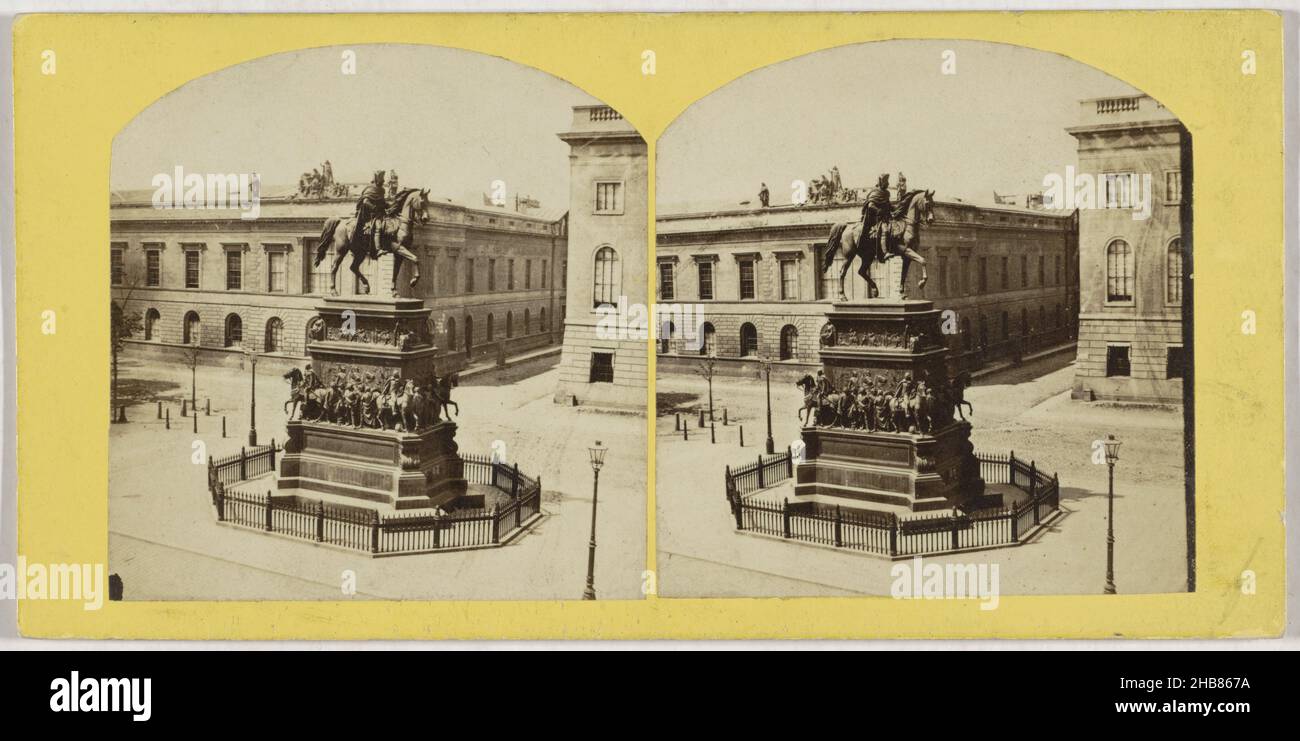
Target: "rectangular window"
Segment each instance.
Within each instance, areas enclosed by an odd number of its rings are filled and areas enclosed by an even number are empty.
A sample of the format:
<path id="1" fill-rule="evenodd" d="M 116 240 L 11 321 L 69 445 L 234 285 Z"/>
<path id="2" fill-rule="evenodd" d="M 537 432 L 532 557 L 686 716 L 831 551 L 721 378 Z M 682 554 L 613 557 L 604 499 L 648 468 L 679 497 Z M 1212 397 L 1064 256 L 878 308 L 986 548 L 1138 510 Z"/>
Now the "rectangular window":
<path id="1" fill-rule="evenodd" d="M 495 291 L 495 273 L 496 261 L 493 257 L 488 260 L 487 287 L 489 292 Z"/>
<path id="2" fill-rule="evenodd" d="M 198 289 L 200 286 L 200 252 L 196 250 L 189 250 L 185 252 L 185 287 L 188 289 Z"/>
<path id="3" fill-rule="evenodd" d="M 1130 365 L 1129 350 L 1129 346 L 1111 345 L 1107 347 L 1106 377 L 1126 377 L 1130 376 Z"/>
<path id="4" fill-rule="evenodd" d="M 1175 239 L 1167 249 L 1167 304 L 1180 304 L 1182 295 L 1183 271 L 1183 257 L 1181 249 L 1181 239 Z"/>
<path id="5" fill-rule="evenodd" d="M 450 268 L 447 272 L 447 290 L 448 294 L 457 294 L 457 281 L 459 277 L 459 257 L 453 256 L 450 259 Z"/>
<path id="6" fill-rule="evenodd" d="M 1107 173 L 1102 175 L 1104 184 L 1104 208 L 1110 209 L 1119 208 L 1124 209 L 1133 207 L 1133 191 L 1137 184 L 1137 176 L 1133 173 Z"/>
<path id="7" fill-rule="evenodd" d="M 1020 262 L 1021 285 L 1022 289 L 1028 287 L 1029 283 L 1029 270 L 1028 255 L 1022 255 Z"/>
<path id="8" fill-rule="evenodd" d="M 509 259 L 507 263 L 507 290 L 515 290 L 515 263 L 514 259 Z"/>
<path id="9" fill-rule="evenodd" d="M 466 259 L 465 284 L 465 293 L 472 293 L 475 291 L 474 268 L 475 259 L 471 257 Z"/>
<path id="10" fill-rule="evenodd" d="M 1061 285 L 1061 256 L 1058 255 L 1054 257 L 1054 281 L 1053 285 Z"/>
<path id="11" fill-rule="evenodd" d="M 741 300 L 751 300 L 755 298 L 755 285 L 754 260 L 741 260 L 739 263 L 739 296 Z"/>
<path id="12" fill-rule="evenodd" d="M 1107 301 L 1131 301 L 1133 297 L 1133 271 L 1131 247 L 1122 240 L 1116 240 L 1107 247 Z"/>
<path id="13" fill-rule="evenodd" d="M 532 259 L 525 260 L 524 281 L 524 286 L 525 290 L 531 289 Z"/>
<path id="14" fill-rule="evenodd" d="M 1181 186 L 1181 172 L 1177 170 L 1165 172 L 1165 202 L 1173 204 L 1181 203 L 1182 199 Z"/>
<path id="15" fill-rule="evenodd" d="M 150 287 L 161 287 L 161 251 L 157 249 L 151 249 L 146 251 L 146 285 Z"/>
<path id="16" fill-rule="evenodd" d="M 614 379 L 613 353 L 593 352 L 591 356 L 590 377 L 590 383 L 612 383 Z"/>
<path id="17" fill-rule="evenodd" d="M 597 182 L 596 186 L 595 213 L 622 213 L 621 182 Z"/>
<path id="18" fill-rule="evenodd" d="M 781 300 L 798 300 L 798 281 L 797 264 L 795 260 L 783 260 L 779 262 L 780 278 L 780 296 Z"/>
<path id="19" fill-rule="evenodd" d="M 304 294 L 324 294 L 328 292 L 330 287 L 330 270 L 332 263 L 332 256 L 328 255 L 324 256 L 319 265 L 314 265 L 316 250 L 320 242 L 319 238 L 304 238 L 302 242 L 303 246 L 303 288 Z"/>
<path id="20" fill-rule="evenodd" d="M 699 290 L 699 298 L 702 300 L 711 300 L 714 298 L 713 275 L 713 270 L 714 264 L 710 261 L 697 262 Z"/>
<path id="21" fill-rule="evenodd" d="M 673 263 L 665 261 L 658 264 L 659 294 L 661 300 L 670 301 L 675 299 L 675 291 L 673 271 Z"/>
<path id="22" fill-rule="evenodd" d="M 960 257 L 961 264 L 960 275 L 960 291 L 961 295 L 968 295 L 970 282 L 970 261 L 969 257 Z"/>
<path id="23" fill-rule="evenodd" d="M 226 267 L 227 271 L 226 280 L 226 289 L 237 291 L 242 289 L 242 251 L 236 250 L 226 250 Z"/>
<path id="24" fill-rule="evenodd" d="M 950 293 L 949 287 L 946 282 L 949 280 L 948 271 L 948 257 L 939 257 L 939 275 L 937 279 L 938 290 L 941 297 L 946 296 Z"/>
<path id="25" fill-rule="evenodd" d="M 274 293 L 286 293 L 286 275 L 287 253 L 283 251 L 272 251 L 267 253 L 268 277 L 268 291 Z"/>
<path id="26" fill-rule="evenodd" d="M 1038 272 L 1037 283 L 1040 287 L 1044 285 L 1045 281 L 1045 256 L 1039 254 L 1038 259 Z"/>
<path id="27" fill-rule="evenodd" d="M 111 284 L 115 286 L 121 286 L 124 282 L 124 250 L 121 248 L 113 248 L 111 251 L 111 260 L 110 264 L 111 270 Z"/>
<path id="28" fill-rule="evenodd" d="M 542 260 L 541 269 L 541 288 L 545 289 L 548 287 L 549 273 L 548 260 Z"/>
<path id="29" fill-rule="evenodd" d="M 1167 346 L 1166 369 L 1166 379 L 1179 379 L 1184 378 L 1185 359 L 1183 346 Z"/>
<path id="30" fill-rule="evenodd" d="M 980 294 L 984 294 L 988 292 L 987 273 L 987 258 L 981 257 L 978 262 L 978 291 Z"/>
<path id="31" fill-rule="evenodd" d="M 1009 288 L 1009 259 L 1005 256 L 1000 258 L 1000 282 L 1001 288 L 1005 290 Z"/>

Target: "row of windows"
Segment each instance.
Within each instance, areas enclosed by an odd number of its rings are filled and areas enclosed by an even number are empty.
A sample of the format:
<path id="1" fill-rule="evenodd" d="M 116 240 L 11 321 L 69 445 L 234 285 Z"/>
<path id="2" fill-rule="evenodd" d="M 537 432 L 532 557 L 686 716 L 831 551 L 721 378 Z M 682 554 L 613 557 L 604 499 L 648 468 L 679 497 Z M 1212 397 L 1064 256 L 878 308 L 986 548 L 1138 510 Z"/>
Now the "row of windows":
<path id="1" fill-rule="evenodd" d="M 1133 300 L 1135 291 L 1134 251 L 1127 241 L 1120 239 L 1115 239 L 1108 244 L 1106 250 L 1106 289 L 1108 302 L 1127 302 Z M 1167 304 L 1181 304 L 1184 272 L 1183 267 L 1184 256 L 1180 237 L 1176 237 L 1167 244 L 1165 266 L 1165 296 Z"/>
<path id="2" fill-rule="evenodd" d="M 952 258 L 941 256 L 938 260 L 936 275 L 930 277 L 939 297 L 970 294 L 970 257 Z M 778 299 L 784 301 L 800 301 L 799 258 L 792 253 L 777 257 L 778 281 Z M 827 270 L 820 270 L 823 246 L 819 244 L 816 248 L 819 277 L 816 300 L 835 296 L 838 292 L 838 278 L 845 258 L 841 253 Z M 738 274 L 737 295 L 740 300 L 756 300 L 756 256 L 737 256 Z M 1020 274 L 1017 288 L 1048 287 L 1047 255 L 1036 255 L 1036 281 L 1031 281 L 1031 257 L 1022 254 L 1018 261 Z M 695 264 L 699 300 L 715 300 L 714 260 L 696 259 Z M 658 263 L 658 292 L 660 300 L 669 301 L 676 299 L 675 263 L 665 260 Z M 1069 281 L 1068 266 L 1061 255 L 1053 255 L 1051 262 L 1051 286 L 1060 286 Z M 977 260 L 978 294 L 989 293 L 988 258 L 980 256 Z M 1009 257 L 1000 257 L 1000 289 L 1013 290 Z M 958 271 L 949 271 L 950 259 L 960 260 Z"/>
<path id="3" fill-rule="evenodd" d="M 1130 353 L 1130 345 L 1107 345 L 1106 377 L 1127 377 L 1131 376 Z M 1179 379 L 1184 378 L 1186 357 L 1182 346 L 1166 346 L 1165 379 Z"/>
<path id="4" fill-rule="evenodd" d="M 267 271 L 265 284 L 254 289 L 272 293 L 287 293 L 287 270 L 289 246 L 267 246 Z M 304 294 L 323 294 L 329 291 L 331 260 L 327 258 L 317 266 L 312 266 L 310 259 L 305 263 Z M 232 291 L 244 291 L 246 284 L 242 250 L 231 249 L 225 253 L 225 289 Z M 145 287 L 163 287 L 162 247 L 144 246 L 145 260 Z M 201 250 L 184 248 L 184 289 L 197 289 L 201 288 Z M 111 272 L 112 286 L 125 285 L 124 247 L 114 246 L 111 252 Z M 476 258 L 466 258 L 465 275 L 465 293 L 475 293 Z M 505 290 L 516 290 L 518 285 L 515 258 L 506 260 Z M 534 260 L 526 258 L 523 262 L 522 289 L 532 290 L 534 282 Z M 497 259 L 488 257 L 487 290 L 497 291 Z M 549 288 L 549 260 L 543 258 L 540 262 L 539 288 Z M 360 270 L 373 284 L 377 274 L 375 261 L 367 260 Z M 303 254 L 310 256 L 314 254 L 314 240 L 308 240 Z M 453 281 L 457 273 L 458 258 L 450 257 Z M 354 294 L 365 292 L 360 283 L 354 279 Z"/>

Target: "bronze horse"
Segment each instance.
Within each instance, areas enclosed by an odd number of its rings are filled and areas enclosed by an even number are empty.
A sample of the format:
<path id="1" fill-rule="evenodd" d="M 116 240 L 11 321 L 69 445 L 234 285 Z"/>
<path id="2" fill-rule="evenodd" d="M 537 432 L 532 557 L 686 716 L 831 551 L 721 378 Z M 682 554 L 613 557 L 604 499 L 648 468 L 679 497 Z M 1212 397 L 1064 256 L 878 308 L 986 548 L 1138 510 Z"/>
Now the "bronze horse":
<path id="1" fill-rule="evenodd" d="M 330 387 L 317 388 L 305 393 L 301 388 L 303 377 L 302 371 L 295 367 L 282 376 L 289 381 L 291 388 L 291 396 L 282 407 L 288 415 L 288 419 L 292 420 L 294 413 L 299 411 L 299 404 L 302 404 L 300 419 L 308 418 L 314 420 L 318 420 L 325 416 L 327 410 L 332 409 L 334 392 Z M 313 412 L 309 416 L 309 409 Z"/>
<path id="2" fill-rule="evenodd" d="M 883 249 L 876 234 L 864 235 L 862 221 L 834 224 L 828 237 L 822 269 L 825 273 L 842 246 L 847 248 L 846 256 L 839 277 L 839 301 L 847 301 L 844 285 L 845 277 L 855 257 L 860 261 L 858 273 L 868 282 L 868 298 L 876 298 L 879 294 L 878 286 L 870 275 L 870 264 L 874 262 L 884 264 L 887 259 L 897 256 L 903 259 L 898 297 L 906 299 L 907 274 L 911 262 L 917 262 L 922 272 L 917 288 L 923 288 L 928 279 L 925 260 L 916 250 L 922 225 L 933 223 L 933 191 L 915 190 L 904 195 L 894 210 L 894 216 L 887 226 L 879 227 L 886 230 Z"/>
<path id="3" fill-rule="evenodd" d="M 805 426 L 831 425 L 848 411 L 848 395 L 840 393 L 829 393 L 819 397 L 816 388 L 816 381 L 812 376 L 807 374 L 794 384 L 804 391 L 804 405 L 798 413 L 801 424 Z"/>
<path id="4" fill-rule="evenodd" d="M 392 287 L 393 296 L 397 295 L 397 281 L 403 259 L 410 261 L 414 272 L 409 284 L 413 288 L 420 279 L 419 260 L 409 249 L 415 224 L 427 222 L 428 191 L 412 188 L 399 191 L 382 222 L 383 250 L 394 255 Z M 332 249 L 335 255 L 331 269 L 331 295 L 337 295 L 337 272 L 346 255 L 352 254 L 351 270 L 368 293 L 370 285 L 360 271 L 360 266 L 369 255 L 370 242 L 366 239 L 354 240 L 354 234 L 358 226 L 354 215 L 346 218 L 330 217 L 324 224 L 313 264 L 318 266 Z"/>

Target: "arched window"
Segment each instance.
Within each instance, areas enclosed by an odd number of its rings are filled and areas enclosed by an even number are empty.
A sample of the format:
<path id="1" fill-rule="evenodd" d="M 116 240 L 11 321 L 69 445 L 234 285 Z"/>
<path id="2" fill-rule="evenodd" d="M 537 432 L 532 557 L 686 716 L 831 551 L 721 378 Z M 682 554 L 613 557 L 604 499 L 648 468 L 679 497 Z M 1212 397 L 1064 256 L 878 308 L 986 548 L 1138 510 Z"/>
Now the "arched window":
<path id="1" fill-rule="evenodd" d="M 524 313 L 522 333 L 525 337 L 529 334 L 531 330 L 530 320 L 531 318 L 529 309 L 525 308 Z"/>
<path id="2" fill-rule="evenodd" d="M 190 311 L 185 315 L 183 323 L 183 344 L 199 344 L 201 337 L 201 325 L 199 316 L 195 311 Z"/>
<path id="3" fill-rule="evenodd" d="M 465 316 L 465 336 L 464 340 L 465 346 L 465 351 L 467 359 L 472 357 L 474 336 L 473 319 L 471 315 Z"/>
<path id="4" fill-rule="evenodd" d="M 672 343 L 675 333 L 675 324 L 671 321 L 666 321 L 661 324 L 660 330 L 659 353 L 666 354 L 672 352 Z"/>
<path id="5" fill-rule="evenodd" d="M 1166 301 L 1170 304 L 1181 304 L 1183 276 L 1183 253 L 1181 243 L 1181 237 L 1176 237 L 1169 244 L 1167 248 L 1166 283 Z"/>
<path id="6" fill-rule="evenodd" d="M 507 311 L 506 328 L 506 338 L 508 339 L 513 337 L 513 315 L 512 311 Z"/>
<path id="7" fill-rule="evenodd" d="M 798 330 L 794 325 L 787 325 L 782 328 L 780 336 L 780 360 L 789 360 L 794 359 L 797 349 Z"/>
<path id="8" fill-rule="evenodd" d="M 151 308 L 146 311 L 144 326 L 144 340 L 151 341 L 155 339 L 156 324 L 160 318 L 160 314 L 157 309 Z"/>
<path id="9" fill-rule="evenodd" d="M 232 313 L 227 316 L 225 322 L 224 347 L 234 347 L 239 346 L 242 342 L 242 318 L 237 314 Z"/>
<path id="10" fill-rule="evenodd" d="M 746 323 L 741 326 L 740 333 L 740 353 L 741 357 L 753 357 L 758 355 L 759 344 L 757 331 L 754 325 L 750 323 Z"/>
<path id="11" fill-rule="evenodd" d="M 283 323 L 281 319 L 277 317 L 273 317 L 267 321 L 265 335 L 264 352 L 272 353 L 279 352 L 283 349 Z"/>
<path id="12" fill-rule="evenodd" d="M 707 356 L 716 354 L 716 334 L 714 326 L 710 323 L 706 322 L 703 326 L 703 341 L 701 344 L 699 353 L 703 356 Z"/>
<path id="13" fill-rule="evenodd" d="M 1131 301 L 1133 297 L 1134 270 L 1132 249 L 1128 243 L 1121 239 L 1116 239 L 1109 244 L 1106 251 L 1107 269 L 1107 301 Z"/>
<path id="14" fill-rule="evenodd" d="M 605 304 L 616 304 L 619 294 L 620 272 L 618 256 L 616 252 L 612 247 L 604 246 L 597 251 L 594 260 L 593 289 L 593 306 L 598 307 Z"/>
<path id="15" fill-rule="evenodd" d="M 445 346 L 448 351 L 454 352 L 456 348 L 456 323 L 454 317 L 449 317 L 446 319 L 445 332 Z"/>
<path id="16" fill-rule="evenodd" d="M 494 341 L 494 316 L 490 312 L 487 316 L 486 327 L 486 340 L 490 342 Z"/>

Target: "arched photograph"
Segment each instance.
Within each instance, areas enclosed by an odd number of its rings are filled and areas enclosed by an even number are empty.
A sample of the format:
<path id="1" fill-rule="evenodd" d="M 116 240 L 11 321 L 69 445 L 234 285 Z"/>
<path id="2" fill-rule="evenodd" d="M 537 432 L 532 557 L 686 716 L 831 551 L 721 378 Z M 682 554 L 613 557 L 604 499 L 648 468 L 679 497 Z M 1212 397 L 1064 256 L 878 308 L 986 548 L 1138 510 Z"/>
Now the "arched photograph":
<path id="1" fill-rule="evenodd" d="M 598 308 L 646 304 L 647 144 L 622 114 L 563 80 L 501 58 L 450 48 L 408 45 L 356 45 L 300 50 L 245 62 L 187 83 L 140 112 L 113 140 L 109 218 L 112 295 L 109 563 L 118 597 L 127 600 L 460 599 L 524 600 L 641 598 L 645 557 L 647 340 L 602 331 Z"/>
<path id="2" fill-rule="evenodd" d="M 660 594 L 669 597 L 891 596 L 901 598 L 976 596 L 994 605 L 999 594 L 1169 593 L 1194 590 L 1192 449 L 1191 139 L 1174 110 L 1105 72 L 1050 52 L 985 42 L 898 40 L 833 48 L 772 65 L 734 80 L 686 109 L 657 142 L 656 238 L 657 552 Z"/>

